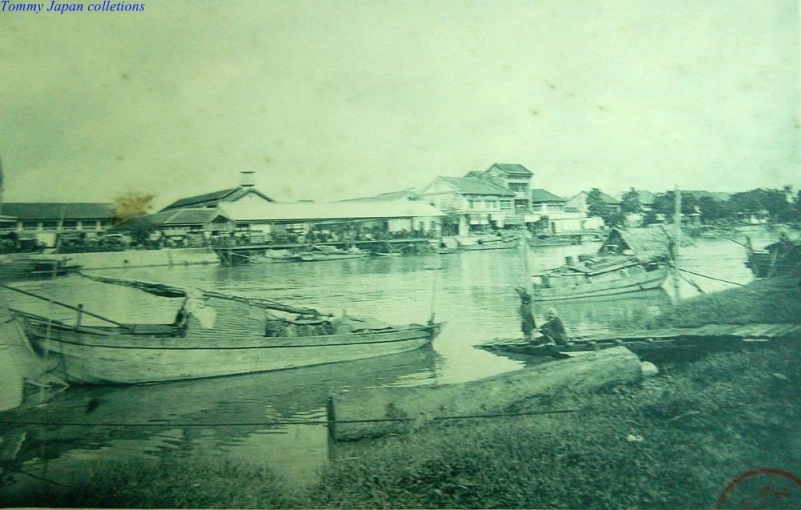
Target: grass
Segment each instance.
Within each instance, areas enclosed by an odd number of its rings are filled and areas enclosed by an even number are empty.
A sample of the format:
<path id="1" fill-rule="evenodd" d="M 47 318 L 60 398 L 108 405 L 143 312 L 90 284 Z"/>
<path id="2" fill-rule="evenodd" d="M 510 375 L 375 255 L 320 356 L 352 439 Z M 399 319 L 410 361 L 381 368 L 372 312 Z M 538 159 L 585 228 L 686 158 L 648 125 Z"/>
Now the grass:
<path id="1" fill-rule="evenodd" d="M 161 460 L 118 463 L 97 473 L 85 483 L 69 488 L 46 487 L 7 504 L 24 506 L 189 508 L 711 508 L 728 482 L 744 471 L 765 466 L 796 471 L 801 445 L 794 424 L 801 422 L 801 376 L 798 369 L 801 355 L 792 347 L 749 353 L 718 354 L 692 364 L 665 366 L 661 376 L 630 387 L 619 387 L 591 395 L 571 395 L 568 402 L 539 403 L 537 409 L 554 405 L 580 409 L 573 415 L 533 416 L 432 425 L 406 437 L 392 436 L 365 443 L 336 446 L 332 463 L 322 472 L 319 484 L 296 488 L 264 469 L 216 463 L 214 459 L 175 455 Z"/>
<path id="2" fill-rule="evenodd" d="M 516 411 L 568 408 L 579 409 L 573 414 L 528 416 L 435 423 L 412 434 L 334 446 L 331 463 L 322 471 L 318 484 L 297 488 L 264 469 L 217 463 L 214 459 L 173 455 L 157 461 L 120 462 L 92 476 L 88 482 L 68 488 L 48 486 L 5 503 L 12 506 L 213 508 L 712 508 L 728 482 L 747 470 L 770 467 L 797 473 L 801 442 L 795 426 L 801 422 L 801 353 L 794 345 L 752 352 L 714 354 L 693 363 L 661 365 L 661 375 L 632 386 L 611 388 L 592 394 L 571 394 L 558 401 L 531 400 Z M 798 322 L 801 292 L 797 278 L 764 282 L 688 301 L 653 322 L 656 327 L 701 325 L 707 323 Z"/>
<path id="3" fill-rule="evenodd" d="M 682 302 L 671 310 L 667 311 L 654 319 L 648 325 L 655 327 L 697 327 L 709 324 L 791 323 L 801 323 L 801 277 L 790 277 L 759 280 L 743 287 L 734 288 L 707 295 L 702 295 Z"/>

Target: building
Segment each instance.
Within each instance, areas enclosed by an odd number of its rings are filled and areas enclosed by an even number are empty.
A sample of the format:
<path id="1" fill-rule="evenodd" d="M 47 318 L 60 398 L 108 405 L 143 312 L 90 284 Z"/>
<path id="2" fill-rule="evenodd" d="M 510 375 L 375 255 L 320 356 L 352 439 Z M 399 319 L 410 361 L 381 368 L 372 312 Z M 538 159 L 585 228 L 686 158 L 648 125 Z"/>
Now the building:
<path id="1" fill-rule="evenodd" d="M 590 193 L 589 191 L 582 191 L 567 201 L 566 207 L 576 210 L 583 213 L 588 216 L 589 207 L 587 200 Z M 601 199 L 605 207 L 611 212 L 619 213 L 621 210 L 621 200 L 615 198 L 605 193 L 601 192 Z"/>
<path id="2" fill-rule="evenodd" d="M 567 207 L 568 200 L 558 196 L 544 189 L 535 188 L 531 190 L 532 213 L 537 217 L 537 221 L 536 225 L 539 230 L 543 230 L 549 233 L 574 232 L 589 228 L 586 214 L 584 214 L 575 209 L 571 209 Z"/>
<path id="3" fill-rule="evenodd" d="M 464 236 L 489 230 L 507 227 L 507 219 L 516 215 L 513 208 L 516 194 L 503 186 L 473 174 L 467 177 L 451 177 L 439 176 L 419 193 L 426 202 L 443 212 L 447 216 L 443 221 L 443 234 L 448 235 L 457 235 Z"/>
<path id="4" fill-rule="evenodd" d="M 170 246 L 203 246 L 212 236 L 226 234 L 232 230 L 231 219 L 217 208 L 178 208 L 140 217 L 130 219 L 114 227 L 111 231 L 120 233 L 125 232 L 140 241 L 144 238 L 155 243 L 160 243 Z"/>
<path id="5" fill-rule="evenodd" d="M 514 193 L 513 210 L 517 215 L 523 216 L 532 211 L 531 192 L 531 181 L 533 177 L 533 173 L 521 165 L 515 164 L 495 163 L 489 169 L 479 174 L 482 178 L 490 180 L 494 183 Z"/>
<path id="6" fill-rule="evenodd" d="M 114 213 L 113 203 L 40 203 L 3 203 L 1 211 L 3 215 L 14 217 L 13 230 L 21 233 L 54 232 L 83 232 L 90 236 L 101 234 L 113 225 Z"/>
<path id="7" fill-rule="evenodd" d="M 10 230 L 15 228 L 17 223 L 16 219 L 12 216 L 7 216 L 0 213 L 0 232 L 6 232 Z M 0 157 L 0 211 L 2 211 L 2 206 L 4 199 L 4 177 L 2 164 L 2 160 Z"/>
<path id="8" fill-rule="evenodd" d="M 388 192 L 373 196 L 342 200 L 339 202 L 382 202 L 404 200 L 418 200 L 422 197 L 412 188 L 402 190 L 393 192 Z"/>
<path id="9" fill-rule="evenodd" d="M 638 227 L 642 225 L 646 216 L 653 211 L 654 204 L 656 199 L 656 195 L 650 191 L 632 188 L 629 191 L 621 193 L 619 197 L 622 205 L 623 199 L 624 196 L 632 191 L 636 193 L 637 202 L 639 203 L 640 212 L 626 214 L 626 224 L 630 227 Z"/>
<path id="10" fill-rule="evenodd" d="M 242 172 L 242 179 L 241 184 L 237 187 L 180 199 L 176 201 L 164 208 L 160 212 L 184 208 L 215 208 L 224 203 L 272 203 L 276 201 L 255 189 L 253 179 L 253 172 L 247 171 Z"/>
<path id="11" fill-rule="evenodd" d="M 289 204 L 267 203 L 224 203 L 219 208 L 219 213 L 225 217 L 212 220 L 218 223 L 229 219 L 232 233 L 243 234 L 252 239 L 277 235 L 304 236 L 312 232 L 336 233 L 338 237 L 345 236 L 354 239 L 358 236 L 378 236 L 384 234 L 439 234 L 439 219 L 444 214 L 424 201 L 402 199 L 387 201 L 357 201 L 326 203 L 299 203 Z"/>

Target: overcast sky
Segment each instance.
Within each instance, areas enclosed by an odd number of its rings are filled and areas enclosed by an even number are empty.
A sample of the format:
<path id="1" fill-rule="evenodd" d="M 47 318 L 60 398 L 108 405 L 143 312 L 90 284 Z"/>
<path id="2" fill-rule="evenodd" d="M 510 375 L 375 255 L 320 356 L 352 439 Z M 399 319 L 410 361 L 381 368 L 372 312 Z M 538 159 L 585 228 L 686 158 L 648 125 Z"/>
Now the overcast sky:
<path id="1" fill-rule="evenodd" d="M 160 206 L 182 197 L 237 186 L 242 169 L 255 171 L 257 187 L 277 200 L 325 200 L 369 195 L 427 184 L 438 175 L 460 176 L 498 162 L 523 164 L 534 173 L 533 185 L 565 196 L 594 186 L 613 193 L 633 186 L 658 191 L 674 188 L 738 191 L 761 187 L 801 186 L 799 147 L 799 18 L 796 0 L 561 0 L 557 1 L 357 0 L 206 1 L 144 0 L 145 12 L 65 13 L 0 12 L 0 145 L 7 201 L 109 201 L 126 190 L 154 193 Z"/>

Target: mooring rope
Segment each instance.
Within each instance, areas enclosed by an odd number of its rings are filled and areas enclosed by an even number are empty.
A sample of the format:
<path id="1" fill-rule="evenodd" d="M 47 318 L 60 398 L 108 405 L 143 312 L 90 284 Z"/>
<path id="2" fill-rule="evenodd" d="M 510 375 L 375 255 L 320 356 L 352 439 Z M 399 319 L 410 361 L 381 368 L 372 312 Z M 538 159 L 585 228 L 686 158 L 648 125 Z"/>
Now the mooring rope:
<path id="1" fill-rule="evenodd" d="M 710 276 L 691 271 L 685 269 L 679 268 L 679 271 L 685 272 L 697 276 L 721 282 L 739 286 L 745 286 L 745 284 L 730 281 Z"/>
<path id="2" fill-rule="evenodd" d="M 179 427 L 243 427 L 289 425 L 328 425 L 368 423 L 415 422 L 420 418 L 404 417 L 397 418 L 361 419 L 337 420 L 318 419 L 310 420 L 282 420 L 247 422 L 190 423 L 127 423 L 121 422 L 111 423 L 56 422 L 29 420 L 0 420 L 0 424 L 9 425 L 42 426 L 85 427 L 89 428 L 106 427 L 162 428 Z M 474 414 L 466 415 L 459 415 L 432 417 L 426 421 L 444 421 L 464 419 L 485 419 L 507 417 L 554 414 L 562 414 L 578 412 L 578 409 L 561 409 L 546 411 L 528 411 L 513 413 Z"/>

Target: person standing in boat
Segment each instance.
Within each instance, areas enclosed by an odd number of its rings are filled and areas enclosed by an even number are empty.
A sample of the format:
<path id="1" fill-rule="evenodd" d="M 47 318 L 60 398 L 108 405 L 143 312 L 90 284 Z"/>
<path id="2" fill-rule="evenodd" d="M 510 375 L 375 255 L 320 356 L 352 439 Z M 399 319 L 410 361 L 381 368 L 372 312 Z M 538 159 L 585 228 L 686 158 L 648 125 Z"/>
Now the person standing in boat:
<path id="1" fill-rule="evenodd" d="M 557 315 L 557 311 L 553 308 L 549 308 L 547 315 L 547 321 L 539 327 L 539 332 L 543 335 L 543 339 L 545 342 L 562 346 L 567 344 L 568 340 L 566 330 L 561 320 Z"/>
<path id="2" fill-rule="evenodd" d="M 521 299 L 521 304 L 519 308 L 519 313 L 521 317 L 521 327 L 525 341 L 532 341 L 532 332 L 536 329 L 536 325 L 532 309 L 531 300 L 531 296 L 524 288 L 516 288 L 517 291 Z"/>

